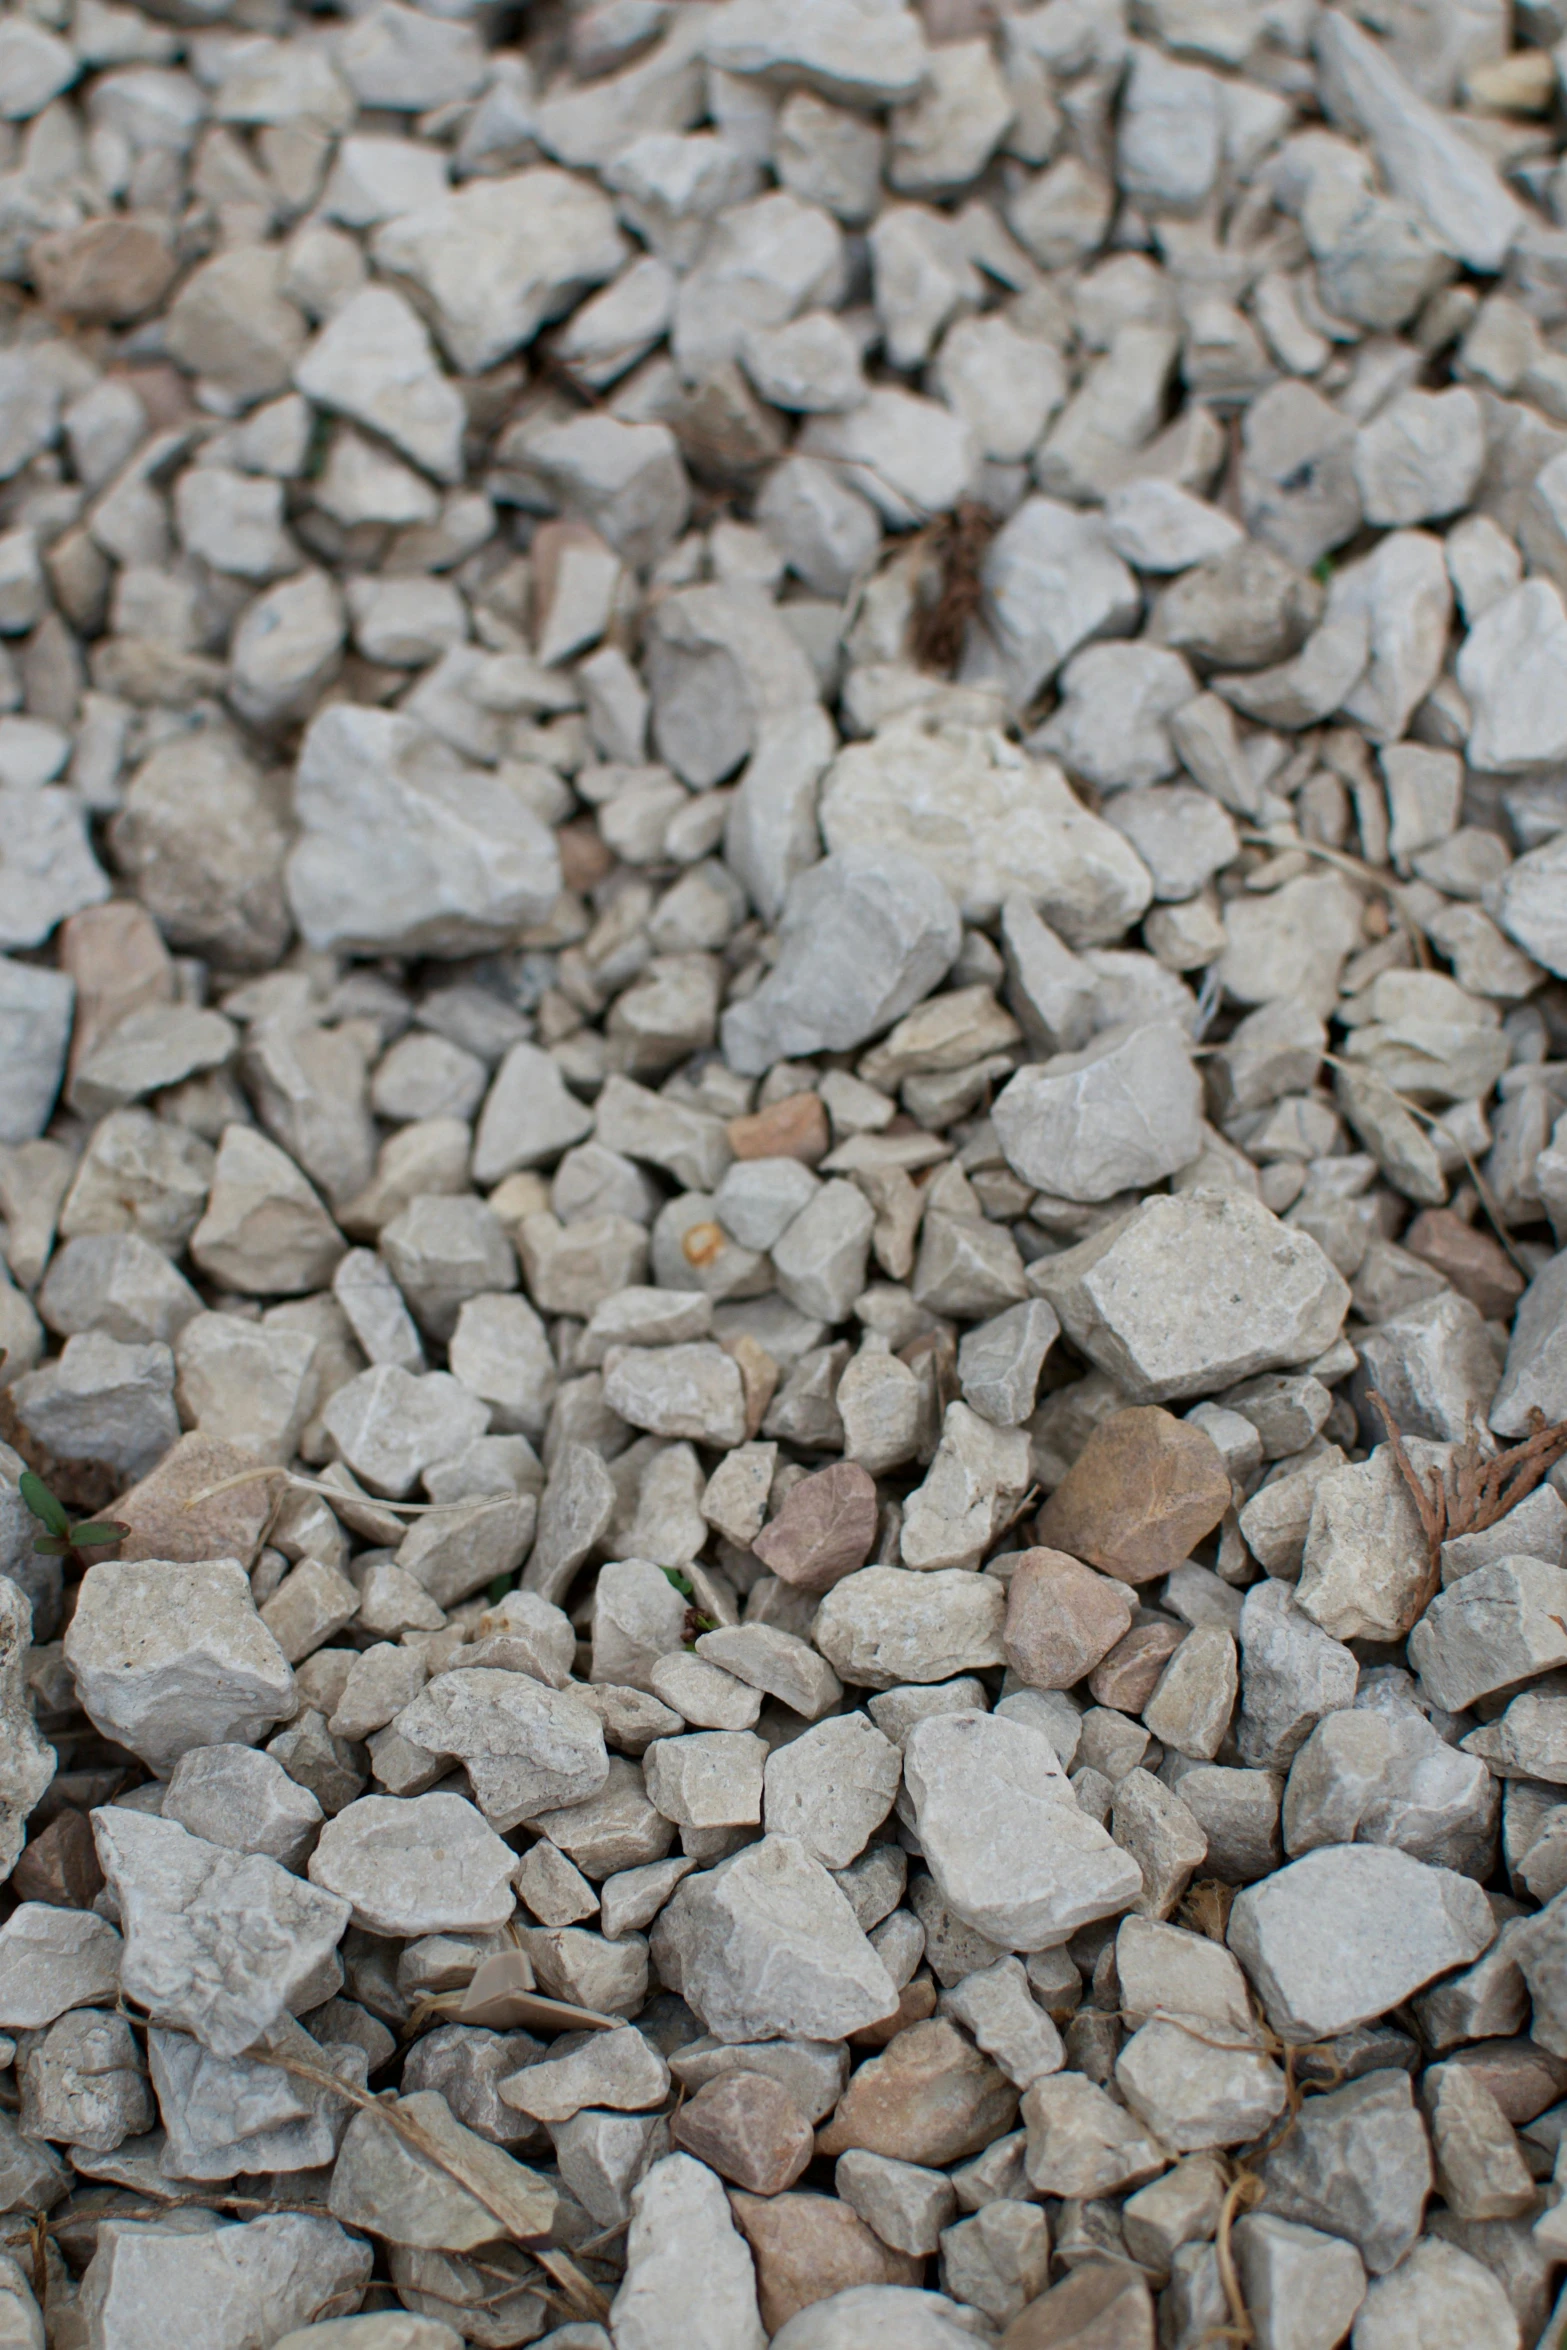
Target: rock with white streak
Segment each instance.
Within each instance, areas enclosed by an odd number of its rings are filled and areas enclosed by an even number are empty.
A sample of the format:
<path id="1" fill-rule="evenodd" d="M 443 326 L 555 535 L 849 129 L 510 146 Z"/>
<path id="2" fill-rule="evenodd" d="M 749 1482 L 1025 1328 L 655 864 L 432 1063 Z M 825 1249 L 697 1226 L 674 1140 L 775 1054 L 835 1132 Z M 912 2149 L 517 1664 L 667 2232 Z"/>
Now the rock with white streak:
<path id="1" fill-rule="evenodd" d="M 1105 1029 L 1082 1053 L 1058 1055 L 1013 1077 L 995 1103 L 994 1121 L 1009 1163 L 1024 1180 L 1059 1197 L 1093 1202 L 1150 1185 L 1200 1156 L 1201 1147 L 1201 1086 L 1179 1031 L 1171 1025 L 1153 1024 Z"/>

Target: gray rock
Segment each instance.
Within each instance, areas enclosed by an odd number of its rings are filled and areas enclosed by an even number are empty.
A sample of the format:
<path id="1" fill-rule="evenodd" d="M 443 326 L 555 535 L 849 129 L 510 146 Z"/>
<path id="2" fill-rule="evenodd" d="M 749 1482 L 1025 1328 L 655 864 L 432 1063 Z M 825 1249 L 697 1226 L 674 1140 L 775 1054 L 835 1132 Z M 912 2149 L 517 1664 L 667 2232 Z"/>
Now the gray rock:
<path id="1" fill-rule="evenodd" d="M 1185 1052 L 1185 1039 L 1173 1025 L 1153 1024 L 1105 1029 L 1087 1048 L 1020 1071 L 1001 1092 L 994 1109 L 996 1128 L 1009 1164 L 1025 1181 L 1058 1197 L 1095 1202 L 1154 1183 L 1197 1158 L 1201 1150 L 1201 1084 Z"/>
<path id="2" fill-rule="evenodd" d="M 460 955 L 503 943 L 519 924 L 543 920 L 560 887 L 558 858 L 548 832 L 519 796 L 466 764 L 414 720 L 399 714 L 341 705 L 322 713 L 305 736 L 296 777 L 295 808 L 303 832 L 288 861 L 288 898 L 302 933 L 317 947 L 340 946 L 366 953 L 394 952 Z"/>
<path id="3" fill-rule="evenodd" d="M 72 1019 L 75 986 L 65 974 L 5 958 L 0 958 L 0 1142 L 16 1145 L 43 1133 L 58 1094 Z"/>
<path id="4" fill-rule="evenodd" d="M 654 1952 L 664 1981 L 678 1983 L 682 1995 L 717 2039 L 728 2042 L 793 2037 L 835 2039 L 891 2015 L 898 2001 L 893 1981 L 861 1932 L 850 1906 L 825 1870 L 791 1837 L 768 1836 L 717 1866 L 685 1880 L 661 1915 L 653 1935 Z"/>
<path id="5" fill-rule="evenodd" d="M 1099 1825 L 1081 1813 L 1047 1739 L 1021 1724 L 973 1712 L 933 1716 L 915 1726 L 905 1745 L 904 1770 L 922 1846 L 939 1889 L 958 1916 L 1003 1948 L 1027 1951 L 1052 1947 L 1095 1918 L 1114 1915 L 1137 1899 L 1143 1887 L 1140 1870 Z"/>
<path id="6" fill-rule="evenodd" d="M 1309 2101 L 1289 2139 L 1268 2156 L 1263 2167 L 1267 2209 L 1285 2220 L 1318 2228 L 1354 2243 L 1373 2275 L 1385 2274 L 1406 2256 L 1420 2231 L 1425 2201 L 1433 2182 L 1431 2155 L 1424 2125 L 1414 2105 L 1407 2073 L 1378 2070 Z"/>
<path id="7" fill-rule="evenodd" d="M 1476 1958 L 1494 1937 L 1495 1925 L 1480 1890 L 1469 1880 L 1373 1845 L 1331 1846 L 1294 1862 L 1263 1883 L 1243 1889 L 1231 1913 L 1230 1942 L 1255 1982 L 1273 2025 L 1287 2038 L 1321 2038 L 1386 2013 L 1436 1975 Z"/>
<path id="8" fill-rule="evenodd" d="M 1348 1300 L 1347 1287 L 1314 1241 L 1280 1224 L 1260 1203 L 1236 1192 L 1153 1199 L 1077 1247 L 1038 1261 L 1031 1278 L 1056 1311 L 1069 1337 L 1135 1403 L 1210 1394 L 1267 1368 L 1311 1359 L 1336 1337 Z"/>
<path id="9" fill-rule="evenodd" d="M 213 2350 L 244 2350 L 247 2343 L 278 2337 L 310 2322 L 319 2309 L 359 2298 L 370 2276 L 371 2247 L 322 2214 L 286 2211 L 236 2226 L 195 2231 L 174 2222 L 105 2222 L 81 2287 L 83 2323 L 104 2340 L 131 2337 L 150 2311 L 179 2306 Z"/>
<path id="10" fill-rule="evenodd" d="M 323 1973 L 349 1920 L 348 1903 L 295 1877 L 264 1856 L 233 1854 L 192 1835 L 175 1823 L 121 1808 L 103 1808 L 92 1815 L 99 1860 L 118 1905 L 125 1937 L 121 1966 L 121 1991 L 159 2020 L 191 2032 L 218 2057 L 235 2057 L 292 2008 L 317 2004 Z"/>
<path id="11" fill-rule="evenodd" d="M 258 1616 L 248 1578 L 237 1559 L 190 1564 L 171 1561 L 101 1562 L 88 1570 L 66 1639 L 65 1656 L 83 1706 L 104 1733 L 137 1753 L 154 1769 L 168 1770 L 191 1748 L 234 1741 L 247 1745 L 297 1710 L 293 1676 L 279 1643 Z"/>
<path id="12" fill-rule="evenodd" d="M 766 2339 L 758 2314 L 756 2277 L 746 2244 L 734 2224 L 722 2186 L 707 2166 L 682 2153 L 656 2161 L 632 2192 L 625 2275 L 610 2311 L 617 2341 L 626 2350 L 672 2350 L 691 2341 L 690 2281 L 695 2272 L 703 2277 L 701 2331 L 738 2350 L 762 2350 Z"/>
<path id="13" fill-rule="evenodd" d="M 777 1060 L 822 1050 L 851 1050 L 896 1020 L 940 982 L 956 954 L 961 934 L 957 911 L 946 891 L 914 857 L 852 848 L 827 857 L 791 883 L 780 926 L 780 953 L 771 973 L 755 994 L 726 1012 L 721 1025 L 725 1055 L 745 1074 L 759 1074 Z"/>

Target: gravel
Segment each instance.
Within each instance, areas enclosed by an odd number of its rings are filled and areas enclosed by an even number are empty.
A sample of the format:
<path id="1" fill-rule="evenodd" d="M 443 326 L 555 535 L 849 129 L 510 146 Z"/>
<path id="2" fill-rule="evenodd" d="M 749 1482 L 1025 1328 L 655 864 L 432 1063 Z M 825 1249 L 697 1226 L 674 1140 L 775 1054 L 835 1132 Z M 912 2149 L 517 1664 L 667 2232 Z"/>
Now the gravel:
<path id="1" fill-rule="evenodd" d="M 0 25 L 0 1957 L 0 2338 L 73 2350 L 962 2350 L 1191 2350 L 1226 2333 L 1268 2350 L 1544 2350 L 1567 2312 L 1567 221 L 1560 94 L 1567 1 L 1343 9 L 1317 0 L 579 0 L 510 15 L 468 0 L 27 0 Z M 34 1476 L 108 1540 L 47 1539 Z"/>

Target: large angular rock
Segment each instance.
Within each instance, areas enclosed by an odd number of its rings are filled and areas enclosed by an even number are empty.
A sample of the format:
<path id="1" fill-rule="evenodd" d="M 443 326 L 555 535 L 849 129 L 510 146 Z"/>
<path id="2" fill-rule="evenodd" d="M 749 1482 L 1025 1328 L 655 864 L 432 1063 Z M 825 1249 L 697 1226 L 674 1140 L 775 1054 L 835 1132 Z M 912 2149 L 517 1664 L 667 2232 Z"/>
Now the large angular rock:
<path id="1" fill-rule="evenodd" d="M 1103 1030 L 1085 1050 L 1023 1069 L 1009 1081 L 994 1106 L 995 1127 L 1010 1166 L 1025 1181 L 1058 1197 L 1091 1202 L 1150 1186 L 1201 1156 L 1201 1082 L 1186 1053 L 1183 1033 L 1172 1024 L 1154 1023 Z"/>
<path id="2" fill-rule="evenodd" d="M 97 2236 L 95 2253 L 81 2281 L 80 2311 L 86 2339 L 129 2344 L 155 2341 L 159 2327 L 166 2333 L 172 2311 L 209 2350 L 248 2350 L 310 2324 L 320 2309 L 358 2303 L 374 2261 L 370 2245 L 323 2214 L 296 2212 L 270 2214 L 241 2225 L 192 2230 L 174 2215 L 167 2221 L 106 2221 Z"/>
<path id="3" fill-rule="evenodd" d="M 434 1753 L 455 1755 L 464 1762 L 477 1802 L 492 1827 L 503 1833 L 551 1807 L 590 1799 L 605 1784 L 609 1767 L 602 1726 L 591 1710 L 565 1691 L 546 1687 L 528 1674 L 477 1667 L 442 1673 L 395 1717 L 400 1736 Z"/>
<path id="4" fill-rule="evenodd" d="M 915 1572 L 901 1568 L 871 1567 L 843 1579 L 824 1598 L 813 1624 L 812 1639 L 843 1680 L 857 1686 L 887 1691 L 905 1683 L 935 1683 L 1004 1662 L 1003 1628 L 1008 1596 L 998 1581 L 957 1568 Z"/>
<path id="5" fill-rule="evenodd" d="M 1260 1202 L 1239 1192 L 1154 1197 L 1086 1242 L 1036 1263 L 1030 1275 L 1079 1349 L 1134 1403 L 1162 1402 L 1213 1393 L 1264 1370 L 1309 1361 L 1336 1338 L 1349 1302 L 1348 1286 L 1310 1236 L 1282 1224 Z"/>
<path id="6" fill-rule="evenodd" d="M 756 2278 L 749 2255 L 735 2226 L 721 2185 L 705 2165 L 684 2154 L 672 2154 L 655 2163 L 632 2192 L 625 2275 L 611 2309 L 616 2341 L 625 2350 L 763 2350 L 766 2339 L 758 2312 Z M 692 2295 L 692 2278 L 702 2278 L 701 2294 Z"/>
<path id="7" fill-rule="evenodd" d="M 264 1856 L 234 1854 L 148 1814 L 107 1806 L 92 1814 L 99 1860 L 118 1905 L 125 1937 L 120 1978 L 123 1993 L 158 2019 L 191 2032 L 219 2057 L 237 2056 L 293 2007 L 318 2004 L 323 1978 L 350 1917 L 348 1902 L 299 1879 Z"/>
<path id="8" fill-rule="evenodd" d="M 1289 2041 L 1324 2038 L 1385 2014 L 1438 1974 L 1468 1963 L 1486 1949 L 1497 1931 L 1487 1903 L 1472 1880 L 1372 1845 L 1340 1845 L 1315 1851 L 1239 1894 L 1231 1913 L 1229 1941 L 1256 1986 L 1274 2028 Z"/>
<path id="9" fill-rule="evenodd" d="M 1124 837 L 1083 808 L 1054 764 L 1034 759 L 997 733 L 921 720 L 917 715 L 895 721 L 868 743 L 843 750 L 823 781 L 820 804 L 822 833 L 831 852 L 870 851 L 879 841 L 915 857 L 944 885 L 968 920 L 992 921 L 1008 894 L 1021 889 L 1074 947 L 1106 944 L 1137 919 L 1150 901 L 1153 885 L 1141 861 Z"/>
<path id="10" fill-rule="evenodd" d="M 1143 1892 L 1139 1865 L 1080 1809 L 1047 1738 L 1020 1722 L 972 1711 L 932 1715 L 916 1725 L 905 1743 L 904 1774 L 925 1856 L 942 1895 L 959 1917 L 1003 1949 L 1030 1951 L 1059 1946 L 1082 1926 L 1130 1907 Z"/>
<path id="11" fill-rule="evenodd" d="M 297 1710 L 293 1674 L 277 1641 L 258 1616 L 246 1571 L 232 1559 L 189 1564 L 163 1560 L 99 1563 L 87 1571 L 64 1650 L 82 1705 L 103 1733 L 136 1752 L 155 1770 L 167 1771 L 191 1748 L 233 1741 L 251 1744 Z"/>
<path id="12" fill-rule="evenodd" d="M 470 1803 L 452 1793 L 423 1793 L 404 1800 L 366 1795 L 337 1813 L 323 1831 L 309 1862 L 310 1881 L 352 1908 L 355 1922 L 371 1934 L 415 1936 L 448 1930 L 486 1932 L 506 1923 L 516 1907 L 509 1880 L 516 1857 Z"/>
<path id="13" fill-rule="evenodd" d="M 674 1984 L 716 2039 L 727 2042 L 790 2037 L 833 2039 L 887 2019 L 897 2007 L 897 1989 L 826 1870 L 793 1837 L 772 1835 L 681 1885 L 655 1928 L 654 1949 L 662 1976 Z"/>
<path id="14" fill-rule="evenodd" d="M 759 1074 L 777 1060 L 824 1050 L 850 1050 L 889 1026 L 940 983 L 962 941 L 959 915 L 948 892 L 920 860 L 900 850 L 852 848 L 825 858 L 797 876 L 790 886 L 780 924 L 780 953 L 768 977 L 753 995 L 724 1013 L 721 1030 L 726 1059 L 745 1074 Z"/>
<path id="15" fill-rule="evenodd" d="M 590 180 L 544 166 L 511 175 L 472 181 L 451 195 L 385 223 L 374 235 L 373 250 L 378 269 L 418 285 L 433 307 L 438 334 L 453 364 L 464 373 L 480 373 L 532 338 L 542 324 L 569 308 L 581 293 L 615 274 L 627 250 L 610 201 Z"/>

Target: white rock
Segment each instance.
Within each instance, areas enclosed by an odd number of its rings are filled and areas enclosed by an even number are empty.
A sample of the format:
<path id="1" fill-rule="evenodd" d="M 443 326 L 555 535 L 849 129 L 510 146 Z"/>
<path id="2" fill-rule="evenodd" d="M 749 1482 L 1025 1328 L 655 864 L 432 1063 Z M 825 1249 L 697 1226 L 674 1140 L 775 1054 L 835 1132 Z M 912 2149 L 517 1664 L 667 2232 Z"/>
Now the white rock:
<path id="1" fill-rule="evenodd" d="M 734 2225 L 721 2183 L 705 2165 L 684 2154 L 672 2154 L 655 2163 L 632 2192 L 625 2275 L 610 2312 L 620 2350 L 762 2350 L 767 2338 L 758 2317 L 755 2274 L 746 2244 Z M 690 2280 L 700 2274 L 704 2284 L 694 2307 Z"/>
<path id="2" fill-rule="evenodd" d="M 1141 862 L 1122 836 L 1082 807 L 1053 763 L 1036 760 L 998 734 L 914 716 L 895 722 L 869 743 L 842 751 L 823 783 L 820 811 L 823 836 L 833 852 L 868 851 L 879 841 L 918 859 L 943 883 L 969 921 L 989 922 L 1012 891 L 1022 891 L 1073 947 L 1100 945 L 1119 937 L 1148 905 L 1153 887 Z"/>
<path id="3" fill-rule="evenodd" d="M 584 290 L 614 275 L 627 251 L 607 198 L 588 181 L 544 166 L 513 175 L 475 180 L 452 194 L 383 224 L 371 241 L 376 266 L 408 278 L 427 294 L 435 310 L 438 332 L 454 365 L 468 374 L 484 370 L 533 337 L 540 325 L 569 308 Z"/>
<path id="4" fill-rule="evenodd" d="M 101 1730 L 165 1773 L 191 1748 L 230 1742 L 252 1744 L 297 1708 L 292 1673 L 276 1640 L 258 1618 L 248 1578 L 239 1561 L 230 1559 L 191 1564 L 169 1561 L 100 1562 L 87 1570 L 64 1650 L 83 1706 Z"/>
<path id="5" fill-rule="evenodd" d="M 340 705 L 321 714 L 306 734 L 297 774 L 294 806 L 304 831 L 287 864 L 290 900 L 303 933 L 315 946 L 343 945 L 362 952 L 469 953 L 504 941 L 519 924 L 542 919 L 560 889 L 558 857 L 546 829 L 513 791 L 464 763 L 412 719 L 388 712 Z"/>
<path id="6" fill-rule="evenodd" d="M 1033 1950 L 1054 1947 L 1094 1918 L 1116 1915 L 1139 1898 L 1143 1880 L 1137 1863 L 1079 1808 L 1047 1738 L 1017 1722 L 970 1712 L 932 1716 L 916 1725 L 904 1746 L 905 1777 L 926 1859 L 944 1898 L 962 1919 L 1004 1949 Z"/>
<path id="7" fill-rule="evenodd" d="M 459 392 L 441 373 L 424 326 L 406 302 L 387 287 L 366 287 L 337 310 L 295 366 L 295 384 L 316 404 L 371 428 L 439 481 L 451 483 L 461 480 L 461 447 L 465 416 Z"/>
<path id="8" fill-rule="evenodd" d="M 352 1908 L 354 1922 L 369 1933 L 410 1937 L 447 1930 L 485 1932 L 505 1924 L 516 1907 L 509 1880 L 517 1858 L 471 1804 L 454 1794 L 433 1793 L 400 1800 L 368 1795 L 348 1805 L 326 1824 L 309 1864 L 310 1881 Z"/>
<path id="9" fill-rule="evenodd" d="M 1028 498 L 993 540 L 983 567 L 985 623 L 994 645 L 993 663 L 1012 703 L 1025 707 L 1079 646 L 1097 637 L 1127 635 L 1136 625 L 1142 603 L 1134 579 L 1109 542 L 1103 520 L 1047 498 Z M 966 666 L 982 677 L 992 673 L 977 654 Z"/>
<path id="10" fill-rule="evenodd" d="M 1386 2013 L 1433 1977 L 1477 1958 L 1495 1936 L 1495 1921 L 1473 1881 L 1373 1845 L 1324 1847 L 1241 1892 L 1232 1910 L 1229 1938 L 1281 2036 L 1293 2040 L 1326 2037 Z"/>
<path id="11" fill-rule="evenodd" d="M 294 2007 L 318 2004 L 321 1980 L 349 1918 L 348 1902 L 304 1882 L 262 1855 L 229 1853 L 169 1822 L 119 1807 L 104 1807 L 92 1815 L 99 1860 L 120 1910 L 125 1942 L 120 1966 L 123 1993 L 160 2020 L 185 2028 L 218 2056 L 236 2056 Z"/>

